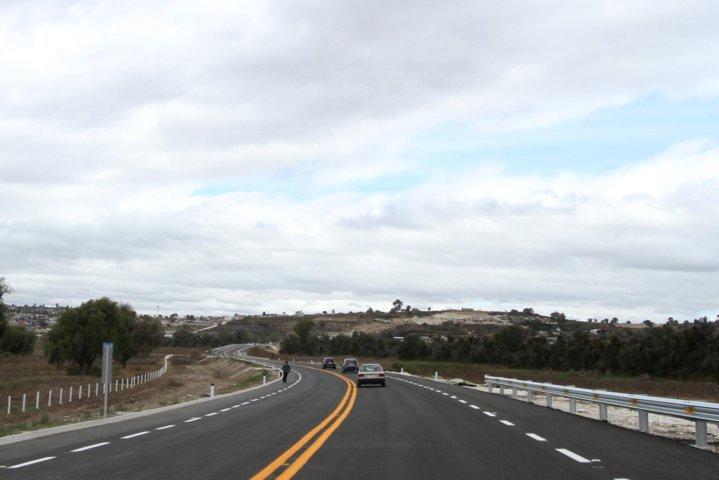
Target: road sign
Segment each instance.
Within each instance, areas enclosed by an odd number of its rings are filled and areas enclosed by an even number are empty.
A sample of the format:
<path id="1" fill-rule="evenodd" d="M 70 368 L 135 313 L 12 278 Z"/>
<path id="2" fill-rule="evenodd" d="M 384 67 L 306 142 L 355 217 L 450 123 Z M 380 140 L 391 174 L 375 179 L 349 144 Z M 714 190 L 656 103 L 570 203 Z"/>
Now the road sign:
<path id="1" fill-rule="evenodd" d="M 113 344 L 112 342 L 104 342 L 103 345 L 102 372 L 102 376 L 104 399 L 103 416 L 106 417 L 107 413 L 109 391 L 112 379 L 112 366 Z"/>

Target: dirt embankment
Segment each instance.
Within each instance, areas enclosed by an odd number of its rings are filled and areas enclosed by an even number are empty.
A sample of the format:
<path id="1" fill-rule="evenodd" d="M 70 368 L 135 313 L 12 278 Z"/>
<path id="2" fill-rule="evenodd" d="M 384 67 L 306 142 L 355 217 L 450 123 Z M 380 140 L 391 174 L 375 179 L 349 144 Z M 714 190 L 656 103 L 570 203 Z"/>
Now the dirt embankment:
<path id="1" fill-rule="evenodd" d="M 165 354 L 173 353 L 167 373 L 159 379 L 138 385 L 134 389 L 112 392 L 110 398 L 109 413 L 113 415 L 142 410 L 179 403 L 209 395 L 210 384 L 215 384 L 217 394 L 228 393 L 261 383 L 263 374 L 270 378 L 272 373 L 250 364 L 228 359 L 208 358 L 199 349 L 174 349 L 156 351 L 157 359 L 163 359 Z M 61 405 L 56 401 L 48 408 L 44 397 L 39 410 L 35 409 L 34 397 L 29 400 L 24 414 L 15 404 L 10 415 L 5 411 L 7 394 L 3 388 L 0 395 L 4 394 L 0 414 L 0 436 L 35 429 L 98 418 L 102 411 L 102 395 L 79 401 L 76 396 L 72 404 L 66 401 Z M 46 392 L 50 388 L 66 387 L 71 381 L 78 385 L 80 379 L 51 367 L 43 366 L 40 360 L 28 358 L 28 364 L 18 370 L 16 374 L 9 370 L 7 363 L 18 363 L 17 359 L 0 359 L 0 371 L 4 371 L 1 385 L 16 385 L 15 391 L 23 390 L 35 392 L 39 388 Z M 159 367 L 160 362 L 153 358 L 152 363 L 134 374 L 150 371 Z M 98 382 L 97 377 L 81 377 L 84 384 Z M 36 375 L 27 370 L 34 364 L 37 368 Z M 21 378 L 25 373 L 29 377 Z"/>

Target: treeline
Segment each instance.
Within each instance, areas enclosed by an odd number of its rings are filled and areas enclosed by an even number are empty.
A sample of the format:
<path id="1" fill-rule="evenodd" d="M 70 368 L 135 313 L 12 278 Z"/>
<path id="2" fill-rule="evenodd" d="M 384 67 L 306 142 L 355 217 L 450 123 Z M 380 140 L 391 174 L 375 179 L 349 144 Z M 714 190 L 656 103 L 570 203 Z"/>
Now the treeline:
<path id="1" fill-rule="evenodd" d="M 6 316 L 6 307 L 3 301 L 3 296 L 12 292 L 12 290 L 6 282 L 4 278 L 0 277 L 0 355 L 9 354 L 28 354 L 32 352 L 34 348 L 36 338 L 33 332 L 20 325 L 9 325 Z"/>
<path id="2" fill-rule="evenodd" d="M 394 356 L 405 359 L 485 363 L 524 368 L 595 371 L 629 375 L 647 374 L 656 377 L 687 378 L 691 377 L 719 379 L 719 322 L 710 322 L 704 318 L 678 325 L 675 321 L 663 326 L 653 326 L 639 330 L 612 328 L 607 334 L 593 335 L 584 330 L 565 331 L 552 339 L 538 335 L 530 329 L 515 325 L 507 327 L 492 335 L 461 337 L 437 338 L 427 342 L 414 335 L 406 335 L 402 342 L 387 335 L 372 335 L 357 333 L 350 336 L 342 335 L 333 337 L 310 335 L 312 325 L 299 321 L 294 332 L 281 343 L 281 352 L 289 354 L 321 355 L 325 354 L 387 357 Z"/>

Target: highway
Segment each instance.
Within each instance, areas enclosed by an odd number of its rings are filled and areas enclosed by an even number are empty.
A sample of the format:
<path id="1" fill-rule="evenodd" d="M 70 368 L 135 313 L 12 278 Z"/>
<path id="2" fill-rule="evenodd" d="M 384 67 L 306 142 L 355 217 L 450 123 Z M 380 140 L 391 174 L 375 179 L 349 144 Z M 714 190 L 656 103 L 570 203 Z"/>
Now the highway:
<path id="1" fill-rule="evenodd" d="M 372 479 L 416 479 L 479 478 L 506 479 L 719 479 L 719 456 L 669 439 L 643 434 L 585 418 L 470 389 L 398 374 L 389 374 L 387 387 L 366 387 L 359 389 L 338 375 L 295 364 L 288 383 L 278 382 L 241 394 L 136 419 L 0 446 L 0 479 L 216 479 L 223 478 Z"/>

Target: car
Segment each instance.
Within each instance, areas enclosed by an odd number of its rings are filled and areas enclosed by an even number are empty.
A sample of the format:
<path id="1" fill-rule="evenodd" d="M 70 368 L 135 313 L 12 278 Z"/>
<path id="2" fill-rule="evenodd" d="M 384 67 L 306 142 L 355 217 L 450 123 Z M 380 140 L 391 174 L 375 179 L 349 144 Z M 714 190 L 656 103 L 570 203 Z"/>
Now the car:
<path id="1" fill-rule="evenodd" d="M 343 361 L 342 368 L 342 373 L 351 372 L 351 373 L 355 373 L 359 370 L 359 366 L 358 361 L 354 358 L 347 358 Z"/>
<path id="2" fill-rule="evenodd" d="M 357 375 L 357 386 L 360 387 L 369 384 L 378 384 L 384 388 L 386 384 L 384 371 L 381 365 L 377 364 L 362 364 L 359 368 Z"/>
<path id="3" fill-rule="evenodd" d="M 325 369 L 337 369 L 334 358 L 330 357 L 326 357 L 323 359 L 322 368 Z"/>

